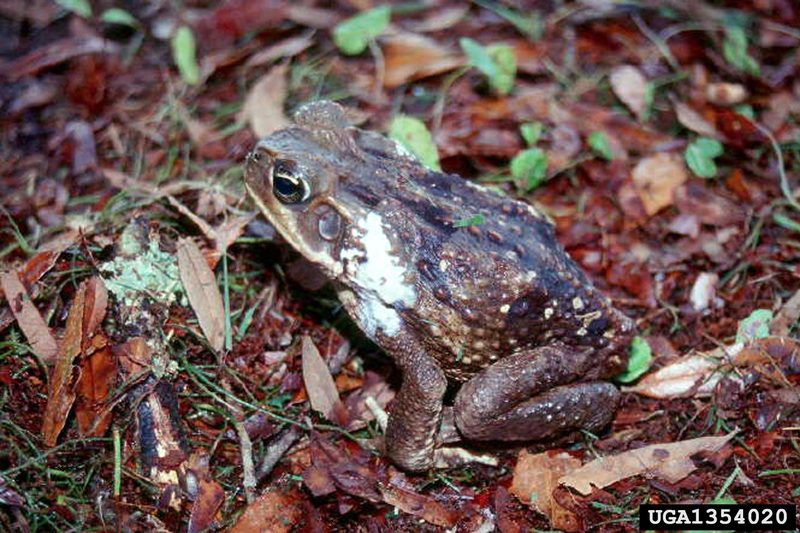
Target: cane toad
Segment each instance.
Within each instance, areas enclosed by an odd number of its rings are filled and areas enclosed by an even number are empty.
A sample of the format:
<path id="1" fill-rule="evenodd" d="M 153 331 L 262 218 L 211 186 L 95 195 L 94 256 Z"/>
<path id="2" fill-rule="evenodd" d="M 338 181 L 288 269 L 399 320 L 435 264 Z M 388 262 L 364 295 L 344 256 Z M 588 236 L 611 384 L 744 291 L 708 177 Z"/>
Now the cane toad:
<path id="1" fill-rule="evenodd" d="M 613 307 L 557 243 L 551 223 L 536 209 L 454 175 L 428 170 L 395 142 L 379 134 L 350 126 L 338 104 L 322 101 L 304 105 L 295 116 L 295 124 L 261 139 L 246 161 L 245 183 L 251 196 L 282 236 L 332 281 L 345 308 L 362 330 L 391 356 L 402 373 L 402 385 L 393 406 L 386 431 L 386 450 L 391 460 L 407 470 L 418 471 L 432 467 L 447 380 L 462 383 L 453 403 L 456 427 L 466 439 L 520 441 L 544 440 L 580 429 L 598 431 L 612 419 L 620 396 L 616 388 L 605 380 L 624 369 L 633 322 Z"/>

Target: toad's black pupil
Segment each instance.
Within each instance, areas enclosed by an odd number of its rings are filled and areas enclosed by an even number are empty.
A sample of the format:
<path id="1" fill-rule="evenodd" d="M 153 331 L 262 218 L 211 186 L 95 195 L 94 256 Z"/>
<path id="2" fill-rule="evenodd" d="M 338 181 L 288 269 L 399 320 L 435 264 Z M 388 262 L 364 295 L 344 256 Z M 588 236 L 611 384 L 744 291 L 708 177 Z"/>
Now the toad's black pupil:
<path id="1" fill-rule="evenodd" d="M 285 197 L 292 197 L 296 195 L 300 192 L 301 184 L 297 181 L 293 181 L 280 176 L 274 176 L 273 184 L 276 194 Z"/>

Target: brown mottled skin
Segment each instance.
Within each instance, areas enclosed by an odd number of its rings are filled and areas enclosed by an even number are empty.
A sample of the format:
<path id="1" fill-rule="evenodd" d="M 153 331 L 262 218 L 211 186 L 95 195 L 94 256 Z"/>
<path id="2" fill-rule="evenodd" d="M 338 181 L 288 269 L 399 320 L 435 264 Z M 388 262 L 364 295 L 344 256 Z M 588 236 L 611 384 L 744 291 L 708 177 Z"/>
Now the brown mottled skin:
<path id="1" fill-rule="evenodd" d="M 453 405 L 457 429 L 467 439 L 524 441 L 549 439 L 580 429 L 598 431 L 610 422 L 618 402 L 618 389 L 604 381 L 624 369 L 633 322 L 613 308 L 556 241 L 552 224 L 532 207 L 470 183 L 459 176 L 430 171 L 383 136 L 349 126 L 339 105 L 320 101 L 300 108 L 294 125 L 262 139 L 247 160 L 245 179 L 250 193 L 279 232 L 308 259 L 320 266 L 336 286 L 348 314 L 394 359 L 404 379 L 391 413 L 386 433 L 387 454 L 397 465 L 416 472 L 432 467 L 447 380 L 463 383 Z M 482 215 L 482 223 L 458 227 L 475 215 Z"/>

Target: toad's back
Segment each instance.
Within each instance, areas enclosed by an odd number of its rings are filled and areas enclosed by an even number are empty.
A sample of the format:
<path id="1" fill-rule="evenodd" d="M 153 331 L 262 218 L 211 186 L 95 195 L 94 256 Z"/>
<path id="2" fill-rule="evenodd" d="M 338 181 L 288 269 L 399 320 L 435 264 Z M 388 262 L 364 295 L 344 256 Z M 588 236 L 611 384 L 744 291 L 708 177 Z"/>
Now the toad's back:
<path id="1" fill-rule="evenodd" d="M 398 254 L 410 272 L 418 294 L 413 309 L 399 309 L 405 323 L 419 331 L 427 346 L 451 378 L 463 380 L 495 361 L 520 349 L 555 342 L 601 349 L 609 345 L 620 318 L 556 241 L 552 225 L 532 206 L 516 201 L 457 176 L 427 170 L 417 163 L 369 144 L 357 171 L 340 177 L 340 190 L 347 202 L 367 206 L 372 213 L 379 213 Z"/>

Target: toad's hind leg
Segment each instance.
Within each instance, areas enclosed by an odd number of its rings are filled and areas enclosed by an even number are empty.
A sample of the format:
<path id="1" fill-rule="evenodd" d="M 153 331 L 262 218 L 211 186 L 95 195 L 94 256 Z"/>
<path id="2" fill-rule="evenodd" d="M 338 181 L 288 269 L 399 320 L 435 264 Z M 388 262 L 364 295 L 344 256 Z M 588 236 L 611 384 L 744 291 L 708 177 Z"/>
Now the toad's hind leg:
<path id="1" fill-rule="evenodd" d="M 607 425 L 613 417 L 619 401 L 619 392 L 612 384 L 600 381 L 575 382 L 587 373 L 593 355 L 592 351 L 576 352 L 560 345 L 552 345 L 519 353 L 505 358 L 485 369 L 462 386 L 456 398 L 454 407 L 456 426 L 466 438 L 476 440 L 540 440 L 580 429 L 596 431 Z"/>

